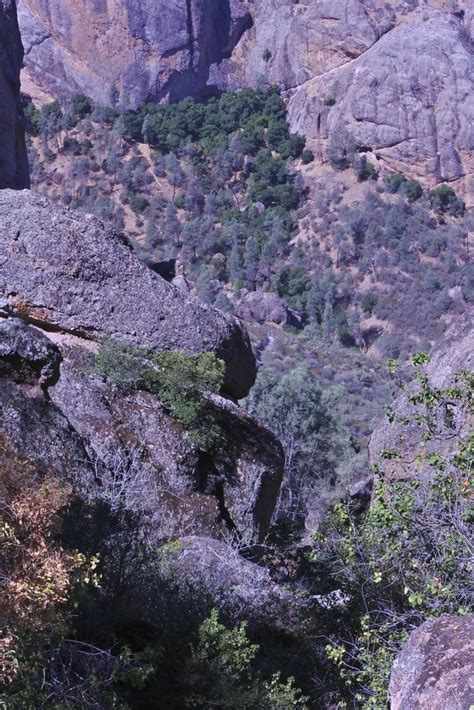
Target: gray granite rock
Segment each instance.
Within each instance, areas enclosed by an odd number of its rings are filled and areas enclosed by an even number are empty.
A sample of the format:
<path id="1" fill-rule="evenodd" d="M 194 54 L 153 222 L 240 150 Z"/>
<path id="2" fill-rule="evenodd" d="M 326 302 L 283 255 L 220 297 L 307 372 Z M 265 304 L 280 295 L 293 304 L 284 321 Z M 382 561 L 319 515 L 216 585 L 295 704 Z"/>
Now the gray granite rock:
<path id="1" fill-rule="evenodd" d="M 389 690 L 391 710 L 461 710 L 470 710 L 474 703 L 474 616 L 457 617 L 445 615 L 438 618 L 430 619 L 412 633 L 396 660 L 392 671 Z"/>
<path id="2" fill-rule="evenodd" d="M 58 348 L 40 331 L 28 326 L 20 319 L 10 319 L 4 320 L 0 319 L 0 376 L 7 376 L 16 381 L 28 384 L 39 384 L 44 387 L 56 382 L 59 376 L 59 366 L 61 358 Z"/>
<path id="3" fill-rule="evenodd" d="M 11 313 L 49 330 L 63 331 L 94 340 L 106 337 L 117 338 L 158 349 L 184 349 L 193 352 L 212 351 L 226 363 L 225 391 L 237 399 L 246 395 L 255 378 L 255 361 L 247 335 L 239 322 L 200 302 L 165 281 L 139 261 L 124 238 L 114 232 L 97 218 L 58 207 L 47 199 L 31 192 L 0 191 L 0 299 L 6 299 Z"/>

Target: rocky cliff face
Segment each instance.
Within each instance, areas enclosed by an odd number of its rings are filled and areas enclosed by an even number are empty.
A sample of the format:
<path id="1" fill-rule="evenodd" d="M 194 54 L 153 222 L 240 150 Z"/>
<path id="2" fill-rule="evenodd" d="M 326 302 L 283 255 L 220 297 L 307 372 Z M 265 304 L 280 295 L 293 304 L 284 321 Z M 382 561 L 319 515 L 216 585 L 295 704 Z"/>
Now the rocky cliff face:
<path id="1" fill-rule="evenodd" d="M 426 708 L 433 710 L 446 710 L 450 708 L 464 710 L 469 710 L 474 702 L 474 616 L 454 617 L 445 615 L 426 622 L 412 633 L 394 664 L 390 684 L 390 710 L 422 710 Z"/>
<path id="2" fill-rule="evenodd" d="M 474 63 L 473 14 L 470 0 L 429 0 L 425 2 L 395 0 L 389 4 L 376 0 L 352 0 L 285 2 L 278 0 L 192 0 L 175 7 L 163 2 L 115 0 L 106 3 L 89 1 L 80 5 L 71 1 L 20 0 L 20 21 L 26 49 L 27 76 L 59 96 L 80 89 L 97 99 L 106 100 L 111 84 L 126 92 L 133 107 L 149 95 L 174 100 L 187 95 L 201 95 L 213 87 L 236 89 L 256 85 L 262 77 L 281 86 L 290 98 L 290 117 L 293 128 L 309 136 L 318 159 L 324 162 L 330 138 L 362 147 L 372 161 L 389 170 L 399 170 L 430 185 L 443 181 L 455 182 L 464 195 L 474 191 L 473 178 L 474 113 L 473 90 Z"/>
<path id="3" fill-rule="evenodd" d="M 25 49 L 27 71 L 34 80 L 56 95 L 63 96 L 80 90 L 100 101 L 107 102 L 113 86 L 132 108 L 149 96 L 159 99 L 177 100 L 189 95 L 200 96 L 209 91 L 208 82 L 210 66 L 228 57 L 243 33 L 251 24 L 251 16 L 238 0 L 184 0 L 179 3 L 157 2 L 153 0 L 88 0 L 79 6 L 75 0 L 21 0 L 19 7 L 20 22 Z"/>
<path id="4" fill-rule="evenodd" d="M 25 145 L 22 114 L 19 98 L 20 86 L 19 79 L 23 58 L 23 49 L 18 27 L 15 0 L 0 0 L 0 188 L 24 188 L 29 186 L 29 178 L 28 165 Z"/>
<path id="5" fill-rule="evenodd" d="M 159 402 L 159 398 L 146 391 L 119 392 L 91 371 L 91 359 L 100 339 L 114 338 L 148 346 L 155 350 L 180 349 L 215 352 L 226 364 L 225 391 L 236 398 L 245 395 L 253 382 L 255 365 L 249 342 L 239 323 L 189 297 L 141 264 L 132 253 L 127 243 L 95 218 L 55 207 L 51 202 L 31 192 L 0 191 L 0 250 L 2 265 L 0 280 L 0 421 L 0 445 L 10 447 L 16 457 L 27 458 L 42 470 L 52 469 L 67 477 L 80 476 L 83 482 L 101 480 L 105 489 L 117 476 L 135 479 L 134 505 L 149 513 L 159 534 L 176 536 L 184 533 L 218 537 L 231 530 L 245 538 L 262 540 L 267 532 L 281 482 L 283 460 L 280 442 L 228 400 L 215 395 L 211 403 L 225 437 L 211 452 L 202 452 Z"/>

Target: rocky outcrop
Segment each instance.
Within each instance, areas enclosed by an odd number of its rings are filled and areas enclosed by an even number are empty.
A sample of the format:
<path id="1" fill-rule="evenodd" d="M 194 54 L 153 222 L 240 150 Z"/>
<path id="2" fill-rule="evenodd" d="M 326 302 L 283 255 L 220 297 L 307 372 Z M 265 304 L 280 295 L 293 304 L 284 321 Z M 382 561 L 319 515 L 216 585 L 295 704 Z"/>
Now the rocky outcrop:
<path id="1" fill-rule="evenodd" d="M 83 442 L 54 404 L 44 396 L 40 386 L 56 381 L 59 376 L 60 353 L 58 349 L 44 334 L 16 319 L 0 320 L 0 459 L 2 464 L 34 466 L 37 475 L 52 474 L 68 481 L 92 471 Z"/>
<path id="2" fill-rule="evenodd" d="M 146 346 L 154 350 L 185 349 L 193 352 L 212 351 L 224 359 L 227 369 L 227 391 L 237 397 L 247 392 L 254 377 L 254 361 L 248 340 L 239 323 L 191 298 L 140 263 L 126 242 L 97 219 L 57 207 L 37 194 L 4 190 L 0 194 L 0 375 L 1 436 L 18 456 L 60 473 L 66 480 L 79 481 L 81 489 L 112 504 L 117 495 L 126 495 L 127 505 L 146 513 L 159 539 L 188 534 L 262 541 L 267 533 L 280 488 L 283 465 L 282 447 L 273 435 L 228 400 L 216 395 L 209 400 L 222 433 L 219 442 L 206 452 L 198 448 L 186 431 L 172 418 L 156 396 L 144 390 L 119 391 L 94 373 L 94 353 L 100 339 L 115 338 Z"/>
<path id="3" fill-rule="evenodd" d="M 271 323 L 282 326 L 289 325 L 296 327 L 301 326 L 301 316 L 287 305 L 276 293 L 256 291 L 254 292 L 246 292 L 242 289 L 240 293 L 239 301 L 236 310 L 236 315 L 246 321 L 255 321 L 259 323 Z"/>
<path id="4" fill-rule="evenodd" d="M 19 0 L 20 21 L 26 49 L 26 77 L 59 97 L 81 90 L 102 101 L 107 101 L 113 84 L 131 108 L 149 96 L 161 100 L 175 100 L 188 96 L 202 96 L 215 89 L 238 89 L 259 84 L 263 79 L 281 86 L 289 98 L 289 116 L 293 129 L 308 135 L 318 161 L 326 161 L 329 140 L 359 146 L 381 170 L 397 170 L 431 185 L 444 181 L 453 182 L 466 197 L 474 193 L 473 135 L 474 17 L 470 0 L 426 0 L 422 5 L 416 0 L 331 0 L 284 2 L 277 0 L 192 0 L 174 6 L 164 2 L 121 0 L 105 3 L 88 1 L 79 5 L 71 0 Z"/>
<path id="5" fill-rule="evenodd" d="M 123 102 L 134 107 L 150 96 L 157 99 L 167 98 L 173 101 L 189 95 L 202 96 L 210 91 L 208 84 L 210 67 L 228 57 L 244 32 L 250 27 L 252 21 L 249 13 L 238 0 L 187 0 L 179 3 L 159 2 L 155 0 L 114 0 L 107 2 L 88 0 L 79 5 L 75 0 L 19 0 L 19 17 L 25 49 L 25 62 L 29 79 L 61 97 L 81 90 L 98 101 L 109 102 L 112 86 L 121 94 Z"/>
<path id="6" fill-rule="evenodd" d="M 20 71 L 23 59 L 23 49 L 18 26 L 15 0 L 0 0 L 0 189 L 7 187 L 17 189 L 29 187 L 29 174 L 24 135 L 23 116 L 20 101 Z"/>
<path id="7" fill-rule="evenodd" d="M 248 339 L 239 322 L 200 302 L 168 283 L 141 263 L 134 255 L 128 243 L 97 218 L 58 207 L 45 198 L 30 192 L 4 191 L 0 192 L 0 252 L 1 256 L 0 295 L 5 311 L 51 331 L 64 331 L 93 341 L 105 336 L 120 338 L 157 349 L 184 349 L 193 352 L 212 351 L 226 363 L 225 391 L 236 399 L 245 397 L 255 378 L 255 362 Z"/>
<path id="8" fill-rule="evenodd" d="M 431 619 L 413 632 L 395 662 L 391 677 L 389 693 L 391 710 L 445 710 L 450 709 L 469 710 L 474 703 L 474 616 L 456 617 L 444 615 L 438 618 Z"/>
<path id="9" fill-rule="evenodd" d="M 457 436 L 453 436 L 453 430 L 444 428 L 443 422 L 439 421 L 439 433 L 421 446 L 424 428 L 417 425 L 413 418 L 414 406 L 409 403 L 408 398 L 414 388 L 413 383 L 394 403 L 395 421 L 391 424 L 387 418 L 379 424 L 372 435 L 369 448 L 371 461 L 382 465 L 385 475 L 392 478 L 423 477 L 434 470 L 425 462 L 430 455 L 441 454 L 447 461 L 459 442 L 459 438 L 464 438 L 472 429 L 472 415 L 467 408 L 456 413 L 455 431 Z M 433 387 L 444 388 L 452 385 L 455 374 L 463 370 L 472 371 L 474 367 L 474 311 L 465 313 L 450 327 L 432 355 L 426 370 Z M 384 450 L 400 451 L 401 459 L 382 460 L 379 453 Z M 410 421 L 408 425 L 399 422 L 406 418 Z M 423 451 L 423 457 L 418 456 Z"/>
<path id="10" fill-rule="evenodd" d="M 395 170 L 433 185 L 440 182 L 457 182 L 464 193 L 471 194 L 474 187 L 474 166 L 472 149 L 474 145 L 474 44 L 467 28 L 457 16 L 428 7 L 403 17 L 370 45 L 366 50 L 337 67 L 311 79 L 299 87 L 290 100 L 289 113 L 293 128 L 308 135 L 318 156 L 325 160 L 329 141 L 363 150 L 366 155 L 383 169 Z"/>

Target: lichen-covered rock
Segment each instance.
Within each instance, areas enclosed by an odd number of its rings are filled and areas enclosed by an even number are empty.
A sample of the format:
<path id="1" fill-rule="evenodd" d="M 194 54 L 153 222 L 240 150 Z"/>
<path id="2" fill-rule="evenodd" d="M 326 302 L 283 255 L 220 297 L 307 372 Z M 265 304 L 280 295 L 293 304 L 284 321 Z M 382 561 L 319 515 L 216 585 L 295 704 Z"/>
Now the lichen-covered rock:
<path id="1" fill-rule="evenodd" d="M 389 692 L 391 710 L 470 710 L 474 702 L 474 616 L 456 617 L 446 615 L 438 618 L 430 619 L 412 633 L 395 662 L 392 672 Z"/>
<path id="2" fill-rule="evenodd" d="M 226 363 L 225 391 L 237 399 L 246 395 L 255 379 L 255 361 L 247 335 L 239 322 L 200 302 L 165 281 L 137 259 L 125 239 L 115 233 L 97 218 L 58 207 L 46 198 L 27 191 L 17 192 L 6 190 L 0 193 L 0 297 L 9 313 L 49 330 L 69 332 L 87 339 L 119 338 L 157 349 L 184 349 L 193 352 L 212 351 Z"/>
<path id="3" fill-rule="evenodd" d="M 0 0 L 0 189 L 7 188 L 20 189 L 29 187 L 29 171 L 24 136 L 23 116 L 20 101 L 20 72 L 23 60 L 23 49 L 18 26 L 15 0 Z"/>
<path id="4" fill-rule="evenodd" d="M 56 95 L 62 96 L 81 91 L 104 103 L 109 102 L 112 86 L 122 95 L 122 101 L 134 107 L 149 97 L 177 100 L 189 95 L 199 96 L 208 93 L 209 68 L 229 56 L 242 34 L 251 26 L 251 16 L 239 0 L 188 0 L 177 3 L 153 0 L 114 0 L 107 2 L 91 0 L 78 4 L 76 0 L 19 0 L 19 19 L 26 51 L 25 61 L 28 78 Z"/>
<path id="5" fill-rule="evenodd" d="M 441 429 L 439 435 L 422 444 L 424 429 L 413 420 L 414 409 L 408 398 L 414 387 L 413 383 L 406 392 L 396 399 L 393 405 L 396 418 L 391 424 L 387 417 L 378 425 L 372 435 L 369 446 L 371 462 L 380 464 L 386 476 L 393 478 L 423 478 L 433 473 L 433 469 L 427 462 L 430 455 L 441 454 L 447 461 L 459 442 L 459 437 L 464 438 L 472 429 L 472 415 L 469 410 L 461 409 L 456 415 L 455 430 L 458 436 L 453 437 L 451 429 Z M 444 388 L 452 384 L 454 375 L 463 370 L 472 371 L 474 367 L 474 313 L 471 309 L 458 318 L 448 330 L 432 355 L 426 370 L 433 387 Z M 401 452 L 401 458 L 393 458 L 389 460 L 382 460 L 380 453 L 384 450 L 393 450 Z M 405 425 L 398 423 L 406 417 L 410 423 Z M 426 455 L 421 458 L 416 456 L 422 452 Z"/>

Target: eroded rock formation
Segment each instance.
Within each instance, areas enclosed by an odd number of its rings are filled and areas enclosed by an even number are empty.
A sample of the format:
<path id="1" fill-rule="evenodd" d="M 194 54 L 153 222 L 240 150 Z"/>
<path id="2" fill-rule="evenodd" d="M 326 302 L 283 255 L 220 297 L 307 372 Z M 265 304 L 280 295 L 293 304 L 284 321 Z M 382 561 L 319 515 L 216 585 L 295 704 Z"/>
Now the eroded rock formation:
<path id="1" fill-rule="evenodd" d="M 17 455 L 69 477 L 80 476 L 83 488 L 100 482 L 105 491 L 117 478 L 129 477 L 133 504 L 149 514 L 159 535 L 176 537 L 185 534 L 221 537 L 230 534 L 261 541 L 266 535 L 281 483 L 283 460 L 281 446 L 274 436 L 227 399 L 216 395 L 210 400 L 224 437 L 211 451 L 202 452 L 182 427 L 174 421 L 155 395 L 141 390 L 122 392 L 93 373 L 94 352 L 100 339 L 115 338 L 157 349 L 184 349 L 194 352 L 213 351 L 226 362 L 226 391 L 237 398 L 247 393 L 253 381 L 255 365 L 249 342 L 240 324 L 173 287 L 138 261 L 125 241 L 96 218 L 55 207 L 51 202 L 31 192 L 0 191 L 0 356 L 1 416 L 0 441 Z"/>
<path id="2" fill-rule="evenodd" d="M 19 13 L 29 78 L 61 97 L 80 90 L 102 102 L 108 102 L 114 86 L 124 102 L 134 107 L 150 96 L 157 99 L 167 98 L 173 101 L 189 96 L 200 96 L 209 92 L 208 81 L 210 67 L 228 57 L 243 33 L 251 24 L 251 16 L 238 0 L 184 0 L 178 3 L 160 2 L 153 0 L 88 0 L 80 5 L 74 0 L 20 0 Z"/>
<path id="3" fill-rule="evenodd" d="M 438 618 L 431 619 L 413 632 L 395 662 L 390 681 L 390 710 L 445 710 L 450 709 L 469 710 L 474 702 L 474 616 L 458 617 L 445 615 Z"/>
<path id="4" fill-rule="evenodd" d="M 29 174 L 24 135 L 23 118 L 20 100 L 20 83 L 19 78 L 23 60 L 23 50 L 18 25 L 15 0 L 0 0 L 0 189 L 7 188 L 21 189 L 29 186 Z"/>
<path id="5" fill-rule="evenodd" d="M 69 0 L 19 0 L 20 21 L 26 50 L 26 75 L 29 86 L 33 81 L 59 97 L 81 90 L 102 101 L 107 101 L 113 85 L 132 108 L 149 96 L 173 101 L 189 95 L 202 96 L 215 87 L 237 89 L 257 85 L 263 78 L 282 87 L 290 99 L 289 114 L 293 129 L 308 135 L 318 160 L 325 161 L 331 136 L 338 142 L 349 141 L 364 149 L 371 160 L 390 170 L 399 170 L 430 185 L 444 181 L 454 182 L 464 195 L 473 194 L 474 98 L 473 84 L 474 68 L 473 11 L 469 0 L 397 0 L 388 4 L 378 0 L 327 0 L 292 2 L 277 0 L 189 0 L 173 6 L 166 2 L 120 0 L 78 3 Z"/>
<path id="6" fill-rule="evenodd" d="M 428 7 L 401 18 L 397 24 L 384 33 L 361 53 L 335 68 L 314 77 L 299 87 L 290 100 L 289 111 L 292 127 L 309 137 L 317 155 L 325 159 L 331 138 L 337 144 L 352 144 L 384 168 L 401 172 L 431 185 L 442 182 L 457 182 L 460 190 L 469 194 L 474 188 L 474 163 L 473 159 L 474 133 L 474 43 L 465 26 L 457 16 Z"/>
<path id="7" fill-rule="evenodd" d="M 255 376 L 255 362 L 248 339 L 239 322 L 200 302 L 168 283 L 141 263 L 134 255 L 127 241 L 96 218 L 56 206 L 48 199 L 30 192 L 16 192 L 5 190 L 0 193 L 0 252 L 2 259 L 0 278 L 0 298 L 6 311 L 49 330 L 59 330 L 94 340 L 101 336 L 115 337 L 159 349 L 185 349 L 192 352 L 213 351 L 226 362 L 225 391 L 237 399 L 244 397 L 252 386 Z"/>

